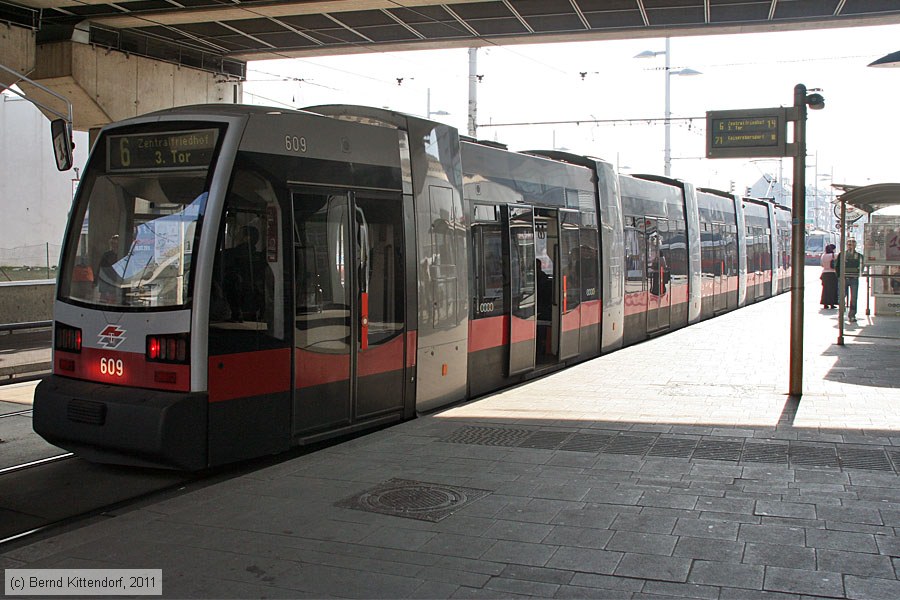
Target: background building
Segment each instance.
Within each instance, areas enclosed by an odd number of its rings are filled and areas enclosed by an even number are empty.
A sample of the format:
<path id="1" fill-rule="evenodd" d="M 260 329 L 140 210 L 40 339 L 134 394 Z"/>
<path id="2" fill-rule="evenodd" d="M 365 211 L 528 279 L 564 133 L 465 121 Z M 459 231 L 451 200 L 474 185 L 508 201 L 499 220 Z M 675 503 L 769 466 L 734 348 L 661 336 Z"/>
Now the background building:
<path id="1" fill-rule="evenodd" d="M 56 266 L 76 180 L 86 161 L 88 152 L 88 137 L 86 133 L 75 132 L 75 169 L 64 172 L 57 171 L 52 153 L 49 120 L 31 103 L 9 92 L 0 94 L 0 216 L 0 281 L 47 278 L 47 269 Z"/>

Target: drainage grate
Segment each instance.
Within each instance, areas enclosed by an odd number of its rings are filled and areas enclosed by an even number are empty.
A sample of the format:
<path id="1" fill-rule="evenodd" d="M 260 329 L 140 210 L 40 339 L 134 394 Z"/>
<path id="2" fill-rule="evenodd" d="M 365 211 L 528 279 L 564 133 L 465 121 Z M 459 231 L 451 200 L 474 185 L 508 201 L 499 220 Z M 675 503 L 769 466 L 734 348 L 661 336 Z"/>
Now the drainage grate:
<path id="1" fill-rule="evenodd" d="M 476 426 L 462 426 L 441 440 L 452 443 L 598 453 L 655 457 L 668 457 L 752 463 L 760 463 L 900 472 L 900 450 L 874 447 L 862 448 L 838 448 L 833 445 L 817 445 L 813 443 L 770 443 L 730 438 L 693 438 L 658 435 L 635 435 L 610 433 L 579 433 L 506 427 Z M 103 416 L 79 406 L 85 413 L 76 415 L 86 422 Z M 72 409 L 70 405 L 70 418 L 74 417 Z"/>
<path id="2" fill-rule="evenodd" d="M 394 478 L 380 484 L 376 487 L 333 504 L 338 507 L 433 522 L 437 522 L 449 516 L 461 508 L 489 494 L 489 490 L 484 490 Z"/>
<path id="3" fill-rule="evenodd" d="M 788 452 L 789 446 L 785 444 L 753 443 L 747 442 L 744 446 L 741 461 L 746 462 L 788 464 Z"/>
<path id="4" fill-rule="evenodd" d="M 565 451 L 588 452 L 598 453 L 613 439 L 614 435 L 604 434 L 575 434 L 564 442 L 560 449 Z"/>
<path id="5" fill-rule="evenodd" d="M 547 449 L 553 450 L 558 448 L 573 433 L 569 432 L 548 431 L 536 431 L 519 444 L 519 447 L 524 448 Z"/>
<path id="6" fill-rule="evenodd" d="M 892 466 L 883 450 L 865 449 L 842 448 L 839 453 L 840 460 L 842 468 L 851 468 L 873 470 L 892 471 Z"/>
<path id="7" fill-rule="evenodd" d="M 900 450 L 886 450 L 892 460 L 896 471 L 900 472 Z"/>
<path id="8" fill-rule="evenodd" d="M 684 458 L 689 458 L 697 444 L 697 439 L 679 438 L 659 438 L 648 453 L 648 456 Z"/>
<path id="9" fill-rule="evenodd" d="M 706 439 L 700 441 L 697 447 L 692 454 L 693 459 L 719 460 L 724 461 L 732 461 L 736 462 L 740 460 L 743 442 L 737 441 L 722 441 Z"/>
<path id="10" fill-rule="evenodd" d="M 839 467 L 838 460 L 834 447 L 798 445 L 792 444 L 789 451 L 790 462 L 795 465 L 830 467 Z"/>
<path id="11" fill-rule="evenodd" d="M 506 446 L 513 447 L 517 446 L 525 439 L 534 432 L 534 430 L 476 426 L 467 426 L 457 429 L 443 440 L 443 442 L 495 446 Z"/>
<path id="12" fill-rule="evenodd" d="M 628 455 L 642 455 L 650 449 L 657 437 L 643 436 L 618 435 L 611 442 L 604 450 L 605 453 Z"/>

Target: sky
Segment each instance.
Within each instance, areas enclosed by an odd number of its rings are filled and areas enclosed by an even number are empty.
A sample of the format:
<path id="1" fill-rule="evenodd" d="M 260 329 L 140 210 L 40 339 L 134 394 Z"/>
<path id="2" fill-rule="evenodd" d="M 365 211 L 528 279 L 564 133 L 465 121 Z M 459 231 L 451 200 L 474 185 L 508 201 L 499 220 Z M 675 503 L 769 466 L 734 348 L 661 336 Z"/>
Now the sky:
<path id="1" fill-rule="evenodd" d="M 860 185 L 899 181 L 900 118 L 891 113 L 900 95 L 900 68 L 866 68 L 869 63 L 900 48 L 900 25 L 791 32 L 681 37 L 671 38 L 670 59 L 672 71 L 688 68 L 702 73 L 691 77 L 671 75 L 671 123 L 672 176 L 702 186 L 743 191 L 767 172 L 788 184 L 792 178 L 792 159 L 705 159 L 705 115 L 707 111 L 791 106 L 796 83 L 821 90 L 827 104 L 822 111 L 810 111 L 807 123 L 807 183 L 830 189 L 830 181 Z M 663 37 L 631 40 L 502 46 L 479 48 L 477 56 L 477 137 L 505 143 L 513 150 L 558 148 L 605 158 L 625 173 L 663 173 L 664 135 L 665 57 L 634 59 L 643 50 L 662 52 L 666 46 Z M 297 108 L 325 103 L 363 104 L 423 115 L 431 108 L 433 118 L 467 131 L 469 64 L 467 49 L 382 53 L 250 62 L 244 90 L 244 103 Z M 604 123 L 502 126 L 506 123 L 598 120 Z"/>

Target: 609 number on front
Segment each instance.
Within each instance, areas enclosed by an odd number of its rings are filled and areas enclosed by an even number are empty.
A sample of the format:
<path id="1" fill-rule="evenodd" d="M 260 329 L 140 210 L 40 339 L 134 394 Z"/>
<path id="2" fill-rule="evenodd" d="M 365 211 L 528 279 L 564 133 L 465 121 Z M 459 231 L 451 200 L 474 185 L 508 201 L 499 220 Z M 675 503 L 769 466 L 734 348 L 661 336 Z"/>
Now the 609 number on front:
<path id="1" fill-rule="evenodd" d="M 122 359 L 106 358 L 100 358 L 100 374 L 121 377 L 124 375 L 124 364 Z"/>

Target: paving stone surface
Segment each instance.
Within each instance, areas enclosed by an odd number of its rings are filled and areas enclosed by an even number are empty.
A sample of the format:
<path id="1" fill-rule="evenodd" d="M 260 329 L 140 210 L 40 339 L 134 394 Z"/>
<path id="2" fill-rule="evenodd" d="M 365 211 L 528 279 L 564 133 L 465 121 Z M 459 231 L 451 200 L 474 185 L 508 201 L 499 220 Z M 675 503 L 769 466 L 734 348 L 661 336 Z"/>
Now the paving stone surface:
<path id="1" fill-rule="evenodd" d="M 800 600 L 808 598 L 899 599 L 900 520 L 900 340 L 865 336 L 890 331 L 896 339 L 900 321 L 870 316 L 846 331 L 846 345 L 837 346 L 834 312 L 818 310 L 818 270 L 807 269 L 803 395 L 799 402 L 788 397 L 790 296 L 783 295 L 576 366 L 543 379 L 276 464 L 229 481 L 120 510 L 100 520 L 0 548 L 1 568 L 162 568 L 164 598 L 262 597 L 457 598 L 663 598 Z M 393 478 L 484 490 L 489 494 L 434 522 L 344 508 L 339 503 Z"/>

